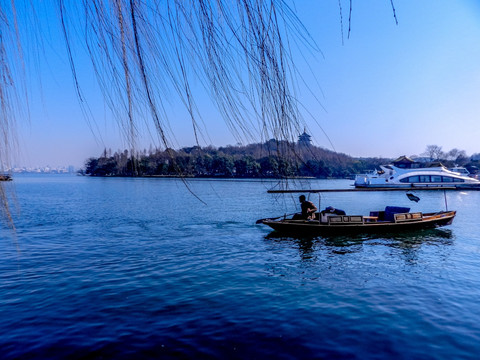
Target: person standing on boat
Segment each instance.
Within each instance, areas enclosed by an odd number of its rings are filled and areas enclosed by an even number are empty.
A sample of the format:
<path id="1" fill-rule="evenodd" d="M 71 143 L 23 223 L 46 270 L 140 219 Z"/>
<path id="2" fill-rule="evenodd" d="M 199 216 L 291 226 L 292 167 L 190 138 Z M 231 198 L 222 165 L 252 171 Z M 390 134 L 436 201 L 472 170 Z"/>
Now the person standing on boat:
<path id="1" fill-rule="evenodd" d="M 314 214 L 317 210 L 317 207 L 311 202 L 306 200 L 306 197 L 303 195 L 299 195 L 299 200 L 301 204 L 301 214 L 296 214 L 293 219 L 312 219 L 314 218 Z"/>

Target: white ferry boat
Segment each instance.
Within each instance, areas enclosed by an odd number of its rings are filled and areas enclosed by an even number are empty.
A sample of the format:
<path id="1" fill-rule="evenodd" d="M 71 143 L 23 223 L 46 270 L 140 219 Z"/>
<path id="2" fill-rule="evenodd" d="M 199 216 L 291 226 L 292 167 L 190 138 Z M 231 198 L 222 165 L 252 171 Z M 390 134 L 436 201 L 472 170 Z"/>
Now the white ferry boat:
<path id="1" fill-rule="evenodd" d="M 355 187 L 360 188 L 388 188 L 439 187 L 480 189 L 480 180 L 478 180 L 456 171 L 451 171 L 446 168 L 440 163 L 433 164 L 427 167 L 424 165 L 416 162 L 406 156 L 402 156 L 391 164 L 380 166 L 381 170 L 355 176 Z"/>

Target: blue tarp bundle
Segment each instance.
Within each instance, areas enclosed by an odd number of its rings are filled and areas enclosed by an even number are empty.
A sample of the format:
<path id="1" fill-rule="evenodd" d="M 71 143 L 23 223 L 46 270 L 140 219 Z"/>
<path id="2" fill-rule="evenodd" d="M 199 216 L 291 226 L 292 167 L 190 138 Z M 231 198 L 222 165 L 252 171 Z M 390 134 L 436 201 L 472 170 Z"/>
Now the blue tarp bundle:
<path id="1" fill-rule="evenodd" d="M 387 206 L 385 209 L 385 215 L 384 220 L 387 221 L 393 221 L 394 219 L 394 214 L 403 213 L 408 213 L 410 210 L 411 209 L 407 207 Z"/>

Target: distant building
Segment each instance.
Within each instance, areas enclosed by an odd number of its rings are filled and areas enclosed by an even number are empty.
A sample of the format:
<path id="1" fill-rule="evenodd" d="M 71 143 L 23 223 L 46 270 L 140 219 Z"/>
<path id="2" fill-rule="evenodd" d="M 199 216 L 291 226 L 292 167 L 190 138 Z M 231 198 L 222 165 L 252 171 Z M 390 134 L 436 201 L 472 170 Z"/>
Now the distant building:
<path id="1" fill-rule="evenodd" d="M 301 146 L 307 146 L 305 147 L 311 146 L 311 137 L 310 135 L 306 133 L 305 129 L 304 128 L 304 133 L 300 135 L 299 134 L 298 141 L 298 145 Z"/>
<path id="2" fill-rule="evenodd" d="M 404 155 L 402 156 L 401 156 L 392 162 L 393 165 L 399 168 L 407 169 L 414 168 L 418 168 L 420 167 L 420 163 L 415 160 L 413 160 L 410 158 Z"/>

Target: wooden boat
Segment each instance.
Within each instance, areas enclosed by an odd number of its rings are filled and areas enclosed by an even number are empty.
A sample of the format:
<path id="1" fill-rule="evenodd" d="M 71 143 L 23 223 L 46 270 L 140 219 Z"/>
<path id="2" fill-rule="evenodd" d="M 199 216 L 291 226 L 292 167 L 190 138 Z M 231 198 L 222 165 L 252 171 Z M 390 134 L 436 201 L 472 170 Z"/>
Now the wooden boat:
<path id="1" fill-rule="evenodd" d="M 13 180 L 11 176 L 8 174 L 0 174 L 0 181 L 11 181 Z"/>
<path id="2" fill-rule="evenodd" d="M 402 232 L 440 227 L 450 225 L 456 215 L 456 211 L 448 211 L 446 190 L 456 190 L 452 187 L 425 187 L 417 190 L 442 190 L 445 197 L 445 210 L 432 213 L 410 212 L 410 208 L 406 207 L 388 206 L 382 211 L 371 211 L 368 216 L 358 215 L 349 215 L 341 211 L 336 214 L 325 210 L 315 214 L 315 219 L 309 220 L 297 220 L 286 216 L 274 218 L 259 219 L 256 223 L 267 225 L 279 232 L 297 235 L 304 234 L 317 236 L 326 235 L 365 233 L 385 233 Z M 405 189 L 395 188 L 384 188 L 380 189 L 366 188 L 357 188 L 355 189 L 344 189 L 276 190 L 270 189 L 267 193 L 318 193 L 379 191 L 405 191 Z M 418 202 L 419 198 L 407 192 L 407 196 L 410 200 Z M 318 209 L 320 207 L 320 198 Z"/>
<path id="3" fill-rule="evenodd" d="M 312 220 L 295 220 L 285 217 L 279 220 L 271 219 L 262 219 L 261 222 L 279 232 L 295 234 L 305 234 L 318 236 L 325 235 L 347 234 L 354 233 L 382 233 L 401 232 L 433 228 L 450 225 L 456 215 L 456 211 L 441 211 L 433 213 L 409 212 L 403 212 L 389 211 L 391 207 L 386 207 L 384 211 L 372 211 L 369 216 L 355 215 L 345 215 L 317 214 L 316 219 Z"/>

